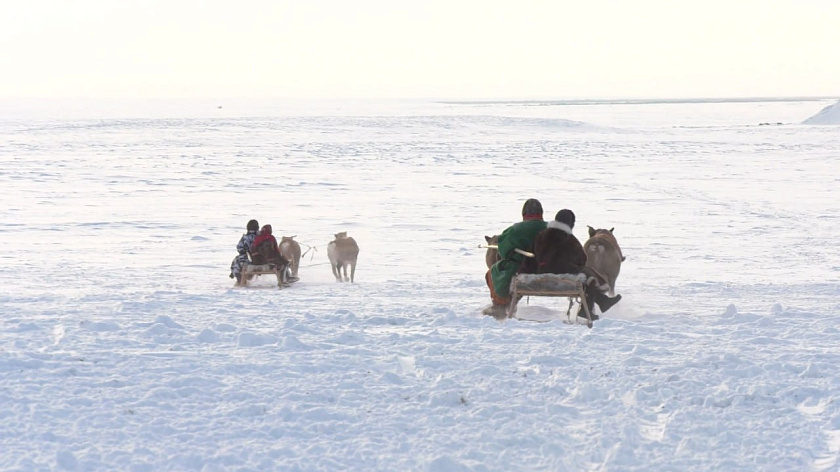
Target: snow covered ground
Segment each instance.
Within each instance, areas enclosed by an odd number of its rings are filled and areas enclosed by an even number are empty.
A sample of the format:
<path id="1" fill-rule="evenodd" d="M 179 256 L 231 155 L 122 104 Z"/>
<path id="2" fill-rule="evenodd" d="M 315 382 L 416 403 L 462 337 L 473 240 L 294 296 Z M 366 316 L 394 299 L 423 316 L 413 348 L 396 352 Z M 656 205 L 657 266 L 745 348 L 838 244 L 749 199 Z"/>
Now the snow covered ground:
<path id="1" fill-rule="evenodd" d="M 134 471 L 409 470 L 438 472 L 514 470 L 840 471 L 840 161 L 840 127 L 799 125 L 835 100 L 573 104 L 560 102 L 141 102 L 113 104 L 0 102 L 0 259 L 0 470 Z M 484 281 L 483 239 L 517 221 L 523 200 L 539 197 L 549 218 L 566 206 L 577 213 L 576 236 L 584 241 L 587 226 L 613 228 L 627 258 L 616 286 L 624 299 L 591 329 L 564 324 L 565 301 L 533 298 L 520 312 L 551 321 L 497 320 L 479 314 L 489 300 Z M 248 289 L 233 288 L 227 269 L 249 218 L 272 224 L 277 235 L 296 235 L 306 253 L 298 284 L 280 292 L 267 277 Z M 347 231 L 361 246 L 355 285 L 334 283 L 324 247 L 338 231 Z"/>

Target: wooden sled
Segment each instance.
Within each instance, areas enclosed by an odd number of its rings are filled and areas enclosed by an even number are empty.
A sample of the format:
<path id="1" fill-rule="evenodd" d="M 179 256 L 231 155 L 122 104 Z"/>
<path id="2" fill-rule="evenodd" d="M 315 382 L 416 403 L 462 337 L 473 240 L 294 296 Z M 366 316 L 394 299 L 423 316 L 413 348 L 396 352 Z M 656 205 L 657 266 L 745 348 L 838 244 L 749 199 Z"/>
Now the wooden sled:
<path id="1" fill-rule="evenodd" d="M 237 285 L 244 287 L 247 287 L 249 280 L 255 276 L 262 275 L 268 275 L 272 274 L 276 275 L 278 283 L 278 288 L 283 289 L 282 276 L 282 272 L 272 264 L 253 264 L 249 263 L 243 266 L 240 281 Z"/>
<path id="2" fill-rule="evenodd" d="M 582 274 L 517 274 L 511 281 L 511 301 L 507 310 L 508 317 L 513 317 L 516 313 L 518 301 L 524 296 L 563 297 L 569 298 L 569 306 L 567 310 L 567 319 L 571 324 L 571 311 L 574 301 L 578 302 L 586 315 L 587 325 L 590 329 L 593 324 L 592 315 L 588 307 L 584 287 L 586 280 L 586 275 Z"/>

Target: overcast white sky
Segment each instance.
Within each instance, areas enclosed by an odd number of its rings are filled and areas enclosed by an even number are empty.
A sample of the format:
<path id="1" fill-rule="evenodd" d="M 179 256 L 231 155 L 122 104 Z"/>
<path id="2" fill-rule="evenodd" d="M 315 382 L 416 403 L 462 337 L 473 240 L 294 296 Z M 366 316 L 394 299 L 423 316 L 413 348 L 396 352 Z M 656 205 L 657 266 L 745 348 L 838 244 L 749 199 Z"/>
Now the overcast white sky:
<path id="1" fill-rule="evenodd" d="M 21 0 L 5 3 L 0 18 L 0 97 L 303 97 L 544 98 L 840 96 L 840 1 L 836 0 L 672 0 L 547 0 L 543 1 L 367 0 Z"/>

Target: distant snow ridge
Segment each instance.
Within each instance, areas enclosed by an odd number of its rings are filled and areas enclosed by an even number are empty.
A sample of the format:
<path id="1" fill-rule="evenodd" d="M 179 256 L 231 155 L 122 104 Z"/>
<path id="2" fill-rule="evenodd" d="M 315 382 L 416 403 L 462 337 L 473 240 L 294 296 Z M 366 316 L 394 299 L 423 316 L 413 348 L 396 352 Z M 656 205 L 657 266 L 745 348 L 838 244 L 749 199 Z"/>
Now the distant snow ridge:
<path id="1" fill-rule="evenodd" d="M 802 122 L 802 124 L 821 125 L 840 125 L 840 101 L 826 107 L 816 114 Z"/>

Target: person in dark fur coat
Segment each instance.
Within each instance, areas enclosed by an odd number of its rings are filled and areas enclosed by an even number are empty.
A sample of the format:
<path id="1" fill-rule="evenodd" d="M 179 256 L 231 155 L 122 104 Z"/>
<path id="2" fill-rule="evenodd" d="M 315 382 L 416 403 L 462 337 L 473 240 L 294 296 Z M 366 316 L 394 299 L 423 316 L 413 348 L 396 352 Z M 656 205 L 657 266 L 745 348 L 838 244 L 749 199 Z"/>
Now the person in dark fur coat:
<path id="1" fill-rule="evenodd" d="M 536 273 L 568 274 L 581 273 L 586 263 L 586 255 L 579 240 L 572 233 L 575 217 L 571 210 L 564 209 L 557 213 L 554 220 L 548 222 L 547 228 L 539 233 L 535 239 L 534 246 L 537 267 Z"/>
<path id="2" fill-rule="evenodd" d="M 557 213 L 554 220 L 549 222 L 546 229 L 538 233 L 534 241 L 534 249 L 538 274 L 550 273 L 555 274 L 574 274 L 583 273 L 587 275 L 587 281 L 585 289 L 587 304 L 591 314 L 596 302 L 603 314 L 621 299 L 621 295 L 609 298 L 604 292 L 603 287 L 606 282 L 601 275 L 586 266 L 587 257 L 580 242 L 572 233 L 575 222 L 575 215 L 571 210 L 563 209 Z M 598 318 L 593 314 L 593 320 Z"/>

